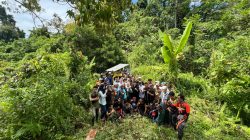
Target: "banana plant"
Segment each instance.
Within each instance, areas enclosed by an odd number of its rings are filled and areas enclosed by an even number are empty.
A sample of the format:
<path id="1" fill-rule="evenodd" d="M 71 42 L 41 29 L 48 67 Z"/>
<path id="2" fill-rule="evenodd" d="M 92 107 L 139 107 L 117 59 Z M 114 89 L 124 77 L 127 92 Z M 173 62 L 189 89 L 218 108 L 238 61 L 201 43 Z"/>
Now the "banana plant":
<path id="1" fill-rule="evenodd" d="M 166 34 L 159 30 L 159 36 L 163 43 L 163 45 L 161 48 L 162 57 L 163 57 L 165 63 L 168 64 L 169 67 L 169 71 L 171 75 L 171 79 L 174 83 L 178 75 L 178 66 L 177 55 L 182 52 L 188 40 L 192 28 L 192 24 L 193 23 L 189 22 L 186 27 L 180 40 L 178 45 L 174 46 L 174 44 L 172 40 L 170 35 L 168 34 Z"/>

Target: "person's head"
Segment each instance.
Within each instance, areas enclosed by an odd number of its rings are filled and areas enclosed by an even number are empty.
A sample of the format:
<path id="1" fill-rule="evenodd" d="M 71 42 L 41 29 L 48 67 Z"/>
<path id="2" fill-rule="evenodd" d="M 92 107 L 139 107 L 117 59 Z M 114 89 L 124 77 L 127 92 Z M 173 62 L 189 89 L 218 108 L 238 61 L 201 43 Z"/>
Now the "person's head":
<path id="1" fill-rule="evenodd" d="M 115 77 L 115 81 L 118 82 L 119 81 L 118 77 Z"/>
<path id="2" fill-rule="evenodd" d="M 166 86 L 166 82 L 162 82 L 161 85 L 162 86 Z"/>
<path id="3" fill-rule="evenodd" d="M 112 75 L 112 73 L 110 72 L 108 72 L 108 76 L 111 77 Z"/>
<path id="4" fill-rule="evenodd" d="M 183 94 L 179 94 L 178 97 L 178 102 L 180 103 L 185 101 L 185 96 Z"/>
<path id="5" fill-rule="evenodd" d="M 132 103 L 135 101 L 132 99 L 129 101 Z"/>
<path id="6" fill-rule="evenodd" d="M 128 82 L 127 85 L 130 86 L 131 86 L 130 82 Z"/>
<path id="7" fill-rule="evenodd" d="M 156 86 L 155 84 L 156 89 L 159 89 L 160 87 L 158 83 Z"/>
<path id="8" fill-rule="evenodd" d="M 121 88 L 125 88 L 125 84 L 121 84 Z"/>
<path id="9" fill-rule="evenodd" d="M 148 83 L 151 84 L 152 83 L 152 79 L 148 79 Z"/>
<path id="10" fill-rule="evenodd" d="M 138 81 L 138 84 L 141 85 L 142 85 L 142 81 Z"/>
<path id="11" fill-rule="evenodd" d="M 118 101 L 119 102 L 121 102 L 121 98 L 119 96 Z"/>
<path id="12" fill-rule="evenodd" d="M 171 99 L 174 99 L 175 93 L 172 91 L 170 91 L 169 96 Z"/>
<path id="13" fill-rule="evenodd" d="M 130 100 L 128 100 L 124 102 L 128 105 L 129 103 L 130 105 Z"/>
<path id="14" fill-rule="evenodd" d="M 104 83 L 104 79 L 103 78 L 99 78 L 99 83 Z"/>
<path id="15" fill-rule="evenodd" d="M 155 85 L 151 84 L 150 83 L 149 88 L 154 88 L 154 86 Z"/>
<path id="16" fill-rule="evenodd" d="M 112 91 L 113 89 L 112 85 L 108 85 L 107 88 L 109 91 Z"/>
<path id="17" fill-rule="evenodd" d="M 172 84 L 170 83 L 168 83 L 168 86 L 167 86 L 170 91 L 172 88 Z"/>
<path id="18" fill-rule="evenodd" d="M 113 110 L 113 107 L 111 105 L 108 110 L 109 110 L 109 112 Z"/>
<path id="19" fill-rule="evenodd" d="M 93 90 L 97 90 L 98 89 L 98 85 L 95 85 L 93 88 Z"/>
<path id="20" fill-rule="evenodd" d="M 140 103 L 144 100 L 141 99 L 140 98 L 138 102 L 140 102 Z"/>
<path id="21" fill-rule="evenodd" d="M 102 84 L 99 86 L 99 90 L 97 91 L 102 91 L 104 94 L 105 90 L 105 86 L 106 85 Z"/>
<path id="22" fill-rule="evenodd" d="M 142 80 L 142 78 L 140 77 L 138 77 L 137 81 L 141 82 Z"/>
<path id="23" fill-rule="evenodd" d="M 155 85 L 159 86 L 160 82 L 159 81 L 155 81 Z"/>

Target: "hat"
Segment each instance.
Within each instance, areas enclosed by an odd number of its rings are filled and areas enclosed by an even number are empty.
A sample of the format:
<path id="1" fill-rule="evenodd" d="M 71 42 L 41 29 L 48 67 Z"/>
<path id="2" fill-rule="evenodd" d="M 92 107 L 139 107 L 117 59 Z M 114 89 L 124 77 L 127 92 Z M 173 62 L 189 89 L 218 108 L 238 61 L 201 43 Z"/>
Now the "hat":
<path id="1" fill-rule="evenodd" d="M 104 78 L 99 78 L 99 81 L 102 81 L 103 79 Z"/>

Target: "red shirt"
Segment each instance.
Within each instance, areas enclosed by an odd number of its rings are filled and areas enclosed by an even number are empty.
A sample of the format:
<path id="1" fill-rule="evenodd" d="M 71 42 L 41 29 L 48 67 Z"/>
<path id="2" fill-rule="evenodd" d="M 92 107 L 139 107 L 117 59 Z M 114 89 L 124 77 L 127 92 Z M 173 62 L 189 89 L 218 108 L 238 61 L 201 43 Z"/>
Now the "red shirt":
<path id="1" fill-rule="evenodd" d="M 190 107 L 188 103 L 185 102 L 181 103 L 177 103 L 173 105 L 178 108 L 180 114 L 185 115 L 189 114 L 190 112 Z"/>

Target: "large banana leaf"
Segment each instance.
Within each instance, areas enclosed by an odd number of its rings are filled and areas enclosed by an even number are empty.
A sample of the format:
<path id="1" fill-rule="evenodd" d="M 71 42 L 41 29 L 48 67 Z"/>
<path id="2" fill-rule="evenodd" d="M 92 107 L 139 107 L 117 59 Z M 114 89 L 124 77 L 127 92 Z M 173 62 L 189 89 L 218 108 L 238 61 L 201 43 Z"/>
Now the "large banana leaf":
<path id="1" fill-rule="evenodd" d="M 178 47 L 175 53 L 175 57 L 178 53 L 182 52 L 182 51 L 188 40 L 192 27 L 192 23 L 190 22 L 189 22 L 186 27 L 184 32 L 182 36 Z"/>
<path id="2" fill-rule="evenodd" d="M 159 31 L 159 36 L 160 38 L 163 42 L 164 46 L 167 46 L 171 53 L 173 52 L 173 47 L 172 43 L 171 36 L 166 34 L 159 30 L 158 33 Z"/>
<path id="3" fill-rule="evenodd" d="M 170 55 L 169 49 L 168 51 L 165 47 L 161 47 L 162 56 L 164 60 L 165 63 L 169 63 L 171 58 L 171 53 Z"/>

